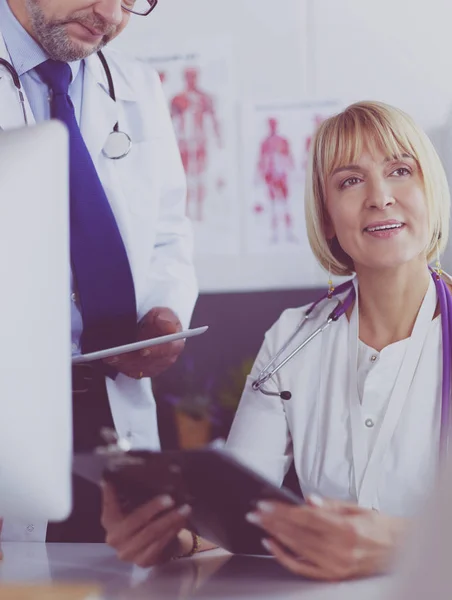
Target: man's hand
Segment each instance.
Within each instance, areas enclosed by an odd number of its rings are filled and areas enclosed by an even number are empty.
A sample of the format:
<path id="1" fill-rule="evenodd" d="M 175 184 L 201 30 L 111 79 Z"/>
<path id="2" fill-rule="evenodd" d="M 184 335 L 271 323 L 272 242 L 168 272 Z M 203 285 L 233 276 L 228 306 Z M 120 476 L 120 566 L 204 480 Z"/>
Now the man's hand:
<path id="1" fill-rule="evenodd" d="M 178 340 L 173 342 L 164 344 L 134 352 L 105 359 L 105 363 L 114 367 L 120 372 L 132 378 L 139 379 L 146 377 L 154 377 L 162 373 L 175 363 L 185 345 L 185 340 Z M 182 326 L 177 316 L 171 309 L 164 307 L 155 307 L 141 319 L 138 329 L 138 341 L 175 333 L 182 331 Z"/>

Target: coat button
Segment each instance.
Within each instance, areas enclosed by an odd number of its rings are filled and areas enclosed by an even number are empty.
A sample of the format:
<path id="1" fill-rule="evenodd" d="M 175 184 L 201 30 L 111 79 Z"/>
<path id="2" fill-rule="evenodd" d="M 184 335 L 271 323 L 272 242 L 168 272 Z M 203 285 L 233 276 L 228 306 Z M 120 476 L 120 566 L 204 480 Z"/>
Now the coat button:
<path id="1" fill-rule="evenodd" d="M 370 418 L 369 418 L 365 420 L 365 423 L 366 427 L 370 428 L 374 427 L 374 421 Z"/>
<path id="2" fill-rule="evenodd" d="M 26 529 L 27 529 L 27 531 L 31 533 L 32 532 L 34 531 L 34 526 L 31 524 L 29 524 Z"/>

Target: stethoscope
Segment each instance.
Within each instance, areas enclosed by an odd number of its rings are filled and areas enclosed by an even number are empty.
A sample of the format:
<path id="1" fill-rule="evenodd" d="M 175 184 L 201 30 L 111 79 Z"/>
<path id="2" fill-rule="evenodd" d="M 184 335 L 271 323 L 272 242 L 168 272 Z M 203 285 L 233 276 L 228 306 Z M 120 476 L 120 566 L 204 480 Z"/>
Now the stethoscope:
<path id="1" fill-rule="evenodd" d="M 127 156 L 130 152 L 132 148 L 132 141 L 129 135 L 119 129 L 118 121 L 109 135 L 102 151 L 105 156 L 110 159 L 115 160 L 121 159 Z M 0 66 L 4 67 L 8 71 L 17 90 L 18 95 L 23 114 L 25 125 L 29 126 L 25 102 L 25 97 L 22 88 L 19 76 L 13 65 L 4 59 L 0 57 Z M 97 53 L 103 67 L 108 81 L 109 94 L 112 100 L 116 103 L 116 97 L 112 74 L 106 59 L 103 53 L 100 51 Z"/>
<path id="2" fill-rule="evenodd" d="M 306 311 L 301 322 L 289 338 L 275 355 L 261 371 L 252 385 L 252 389 L 268 396 L 275 396 L 287 401 L 291 399 L 292 395 L 290 391 L 272 392 L 266 390 L 262 387 L 268 381 L 312 340 L 345 314 L 354 301 L 356 292 L 352 279 L 336 287 L 332 293 L 328 292 L 310 305 Z M 431 275 L 435 283 L 440 306 L 442 330 L 442 352 L 443 358 L 441 416 L 440 447 L 443 451 L 447 448 L 447 444 L 450 425 L 451 377 L 452 347 L 451 343 L 452 335 L 452 296 L 446 284 L 441 278 L 436 271 L 431 270 Z M 349 291 L 343 302 L 339 301 L 323 323 L 308 337 L 304 340 L 285 358 L 276 364 L 278 360 L 291 344 L 303 328 L 317 306 L 322 302 L 347 291 Z"/>

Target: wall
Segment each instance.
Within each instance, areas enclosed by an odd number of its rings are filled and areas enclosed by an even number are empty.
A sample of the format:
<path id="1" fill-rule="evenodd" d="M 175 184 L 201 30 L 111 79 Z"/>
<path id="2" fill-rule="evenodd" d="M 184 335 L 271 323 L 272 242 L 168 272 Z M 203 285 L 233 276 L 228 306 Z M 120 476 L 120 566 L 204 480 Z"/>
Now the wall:
<path id="1" fill-rule="evenodd" d="M 429 131 L 443 124 L 452 106 L 452 79 L 447 74 L 452 72 L 452 39 L 450 35 L 452 12 L 451 4 L 446 0 L 379 0 L 375 2 L 368 0 L 312 0 L 309 24 L 314 34 L 310 36 L 309 55 L 309 93 L 321 96 L 328 94 L 337 95 L 347 103 L 362 99 L 376 99 L 392 103 L 407 111 Z"/>
<path id="2" fill-rule="evenodd" d="M 159 49 L 160 44 L 172 41 L 178 46 L 183 38 L 232 34 L 234 42 L 238 98 L 244 101 L 253 97 L 264 100 L 336 99 L 348 103 L 361 99 L 376 99 L 392 103 L 411 113 L 430 134 L 446 162 L 447 169 L 452 174 L 452 128 L 448 126 L 452 104 L 452 37 L 449 30 L 452 19 L 450 0 L 379 0 L 373 3 L 369 0 L 161 0 L 156 13 L 146 19 L 133 19 L 129 29 L 117 42 L 127 52 L 138 54 Z M 326 275 L 319 270 L 302 279 L 303 257 L 252 256 L 243 254 L 239 257 L 198 258 L 197 267 L 203 291 L 227 291 L 309 287 L 325 283 Z M 448 250 L 445 264 L 452 266 L 452 252 Z"/>
<path id="3" fill-rule="evenodd" d="M 299 97 L 304 94 L 306 85 L 303 58 L 306 53 L 306 40 L 304 34 L 307 15 L 307 3 L 303 0 L 218 0 L 160 0 L 155 12 L 147 18 L 132 17 L 128 30 L 114 43 L 128 53 L 141 55 L 158 50 L 162 44 L 166 47 L 172 43 L 178 48 L 183 40 L 192 40 L 198 37 L 215 37 L 231 34 L 234 42 L 238 89 L 241 95 L 261 95 L 269 98 L 274 97 L 275 89 L 280 91 L 282 97 Z M 296 77 L 288 77 L 287 72 L 298 73 Z"/>

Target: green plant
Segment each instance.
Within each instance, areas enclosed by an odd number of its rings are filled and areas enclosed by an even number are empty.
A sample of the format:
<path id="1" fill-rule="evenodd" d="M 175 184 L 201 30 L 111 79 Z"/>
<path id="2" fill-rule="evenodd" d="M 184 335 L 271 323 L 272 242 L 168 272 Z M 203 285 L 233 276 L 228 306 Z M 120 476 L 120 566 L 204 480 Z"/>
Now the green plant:
<path id="1" fill-rule="evenodd" d="M 207 418 L 211 420 L 213 419 L 212 412 L 212 400 L 210 395 L 199 393 L 195 394 L 186 394 L 181 397 L 179 396 L 174 404 L 176 411 L 184 413 L 195 420 L 203 420 Z"/>

